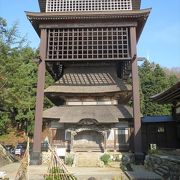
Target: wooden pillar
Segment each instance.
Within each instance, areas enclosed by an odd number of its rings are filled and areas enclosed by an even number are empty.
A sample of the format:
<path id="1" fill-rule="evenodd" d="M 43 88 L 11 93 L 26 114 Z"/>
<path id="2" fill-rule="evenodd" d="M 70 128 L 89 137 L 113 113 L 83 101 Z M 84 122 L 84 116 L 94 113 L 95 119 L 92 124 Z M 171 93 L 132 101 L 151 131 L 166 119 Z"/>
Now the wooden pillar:
<path id="1" fill-rule="evenodd" d="M 42 127 L 42 121 L 43 111 L 44 93 L 45 75 L 45 67 L 46 49 L 46 40 L 47 36 L 46 31 L 47 30 L 43 29 L 41 31 L 41 35 L 40 52 L 40 60 L 38 66 L 38 76 L 37 89 L 36 102 L 35 119 L 34 137 L 33 140 L 33 152 L 36 153 L 40 153 L 41 151 L 41 145 Z"/>
<path id="2" fill-rule="evenodd" d="M 51 144 L 54 144 L 57 139 L 56 137 L 57 129 L 58 128 L 51 128 Z"/>
<path id="3" fill-rule="evenodd" d="M 142 145 L 141 132 L 141 128 L 140 105 L 140 99 L 139 88 L 139 84 L 138 71 L 137 58 L 136 58 L 132 60 L 132 79 L 133 97 L 133 107 L 134 125 L 134 147 L 135 153 L 141 153 L 142 151 Z M 131 27 L 130 29 L 131 47 L 131 58 L 136 57 L 137 52 L 136 49 L 136 27 Z"/>
<path id="4" fill-rule="evenodd" d="M 114 128 L 114 150 L 116 153 L 117 149 L 116 145 L 117 139 L 117 129 Z"/>
<path id="5" fill-rule="evenodd" d="M 74 140 L 74 136 L 75 136 L 73 131 L 71 131 L 71 142 L 70 151 L 73 152 L 73 148 Z"/>
<path id="6" fill-rule="evenodd" d="M 104 152 L 106 152 L 107 142 L 107 132 L 105 131 L 103 132 L 104 140 Z"/>

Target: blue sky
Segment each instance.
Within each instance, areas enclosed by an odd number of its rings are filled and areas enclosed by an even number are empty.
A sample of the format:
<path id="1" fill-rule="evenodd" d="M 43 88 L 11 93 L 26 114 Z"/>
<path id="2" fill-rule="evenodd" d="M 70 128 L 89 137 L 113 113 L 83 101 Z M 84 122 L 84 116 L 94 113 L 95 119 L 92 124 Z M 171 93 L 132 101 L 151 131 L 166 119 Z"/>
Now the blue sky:
<path id="1" fill-rule="evenodd" d="M 140 39 L 138 43 L 138 56 L 143 57 L 149 58 L 149 60 L 159 64 L 164 67 L 170 67 L 168 68 L 176 67 L 180 67 L 180 0 L 174 0 L 170 1 L 166 0 L 142 0 L 142 8 L 147 8 L 152 7 L 152 11 L 148 19 Z M 0 0 L 0 16 L 7 20 L 9 26 L 11 26 L 14 22 L 18 22 L 19 26 L 19 32 L 25 35 L 29 42 L 30 46 L 36 48 L 39 44 L 39 38 L 29 22 L 26 17 L 24 11 L 35 11 L 35 12 L 39 11 L 38 0 Z"/>

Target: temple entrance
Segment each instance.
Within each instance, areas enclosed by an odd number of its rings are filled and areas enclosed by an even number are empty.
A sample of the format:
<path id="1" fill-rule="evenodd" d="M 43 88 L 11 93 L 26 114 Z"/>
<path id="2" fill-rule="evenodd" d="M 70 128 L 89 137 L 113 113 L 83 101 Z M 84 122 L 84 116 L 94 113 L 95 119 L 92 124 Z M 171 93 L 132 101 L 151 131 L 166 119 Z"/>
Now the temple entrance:
<path id="1" fill-rule="evenodd" d="M 104 138 L 102 134 L 96 131 L 90 130 L 88 131 L 83 131 L 79 132 L 74 136 L 73 149 L 75 151 L 96 151 L 103 152 L 104 150 Z"/>

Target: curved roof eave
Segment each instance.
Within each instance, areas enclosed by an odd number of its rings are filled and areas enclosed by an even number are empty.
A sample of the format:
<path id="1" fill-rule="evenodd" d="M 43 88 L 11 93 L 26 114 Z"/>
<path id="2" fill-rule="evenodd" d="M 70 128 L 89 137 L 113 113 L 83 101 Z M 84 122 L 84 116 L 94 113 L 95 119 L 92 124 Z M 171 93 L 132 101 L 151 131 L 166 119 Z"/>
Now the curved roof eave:
<path id="1" fill-rule="evenodd" d="M 161 104 L 172 103 L 176 101 L 180 101 L 180 82 L 177 83 L 171 87 L 164 91 L 155 95 L 150 97 L 152 100 Z"/>
<path id="2" fill-rule="evenodd" d="M 117 11 L 97 12 L 62 12 L 44 13 L 30 12 L 26 12 L 27 17 L 36 31 L 38 35 L 40 35 L 39 26 L 41 24 L 49 21 L 53 22 L 52 21 L 56 22 L 64 20 L 72 20 L 77 21 L 81 19 L 83 20 L 98 19 L 129 19 L 138 22 L 137 34 L 137 38 L 138 40 L 142 31 L 146 21 L 150 13 L 151 9 L 151 8 L 147 9 L 139 10 L 128 11 L 130 10 L 122 11 Z"/>

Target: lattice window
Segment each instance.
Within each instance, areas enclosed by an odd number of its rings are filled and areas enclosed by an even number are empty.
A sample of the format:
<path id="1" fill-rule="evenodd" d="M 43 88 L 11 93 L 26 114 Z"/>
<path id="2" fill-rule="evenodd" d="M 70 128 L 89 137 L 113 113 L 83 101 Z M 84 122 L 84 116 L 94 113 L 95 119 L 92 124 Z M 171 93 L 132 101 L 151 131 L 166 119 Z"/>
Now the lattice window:
<path id="1" fill-rule="evenodd" d="M 129 58 L 129 29 L 126 27 L 110 27 L 106 28 L 83 28 L 61 29 L 48 29 L 48 44 L 47 59 L 51 60 L 51 59 L 75 60 L 98 59 L 108 59 L 106 60 L 114 59 L 118 59 Z"/>
<path id="2" fill-rule="evenodd" d="M 132 0 L 47 0 L 46 3 L 46 12 L 56 12 L 73 11 L 98 11 L 117 10 L 132 10 Z"/>

